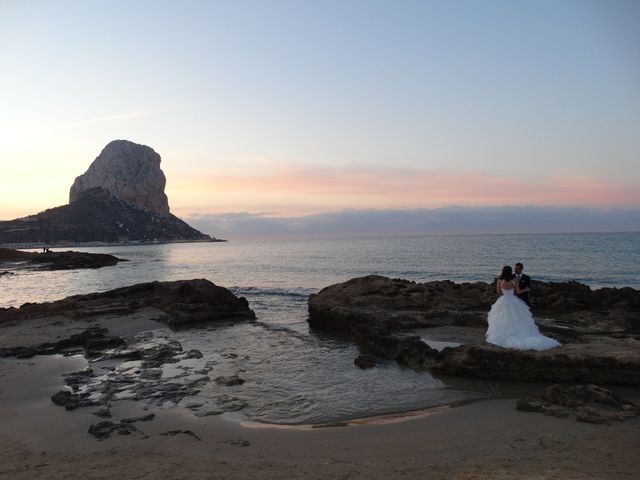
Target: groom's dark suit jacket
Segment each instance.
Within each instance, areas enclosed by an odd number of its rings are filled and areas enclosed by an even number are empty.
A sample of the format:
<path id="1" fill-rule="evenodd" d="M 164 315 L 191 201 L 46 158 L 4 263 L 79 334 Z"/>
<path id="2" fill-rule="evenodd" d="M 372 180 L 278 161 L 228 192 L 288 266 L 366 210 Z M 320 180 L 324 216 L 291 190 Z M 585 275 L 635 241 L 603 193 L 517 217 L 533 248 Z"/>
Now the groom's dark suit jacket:
<path id="1" fill-rule="evenodd" d="M 529 288 L 531 287 L 531 280 L 529 276 L 525 274 L 521 274 L 519 282 L 519 287 L 520 289 Z M 528 305 L 530 305 L 529 300 L 529 293 L 530 292 L 520 293 L 519 298 L 522 300 Z"/>

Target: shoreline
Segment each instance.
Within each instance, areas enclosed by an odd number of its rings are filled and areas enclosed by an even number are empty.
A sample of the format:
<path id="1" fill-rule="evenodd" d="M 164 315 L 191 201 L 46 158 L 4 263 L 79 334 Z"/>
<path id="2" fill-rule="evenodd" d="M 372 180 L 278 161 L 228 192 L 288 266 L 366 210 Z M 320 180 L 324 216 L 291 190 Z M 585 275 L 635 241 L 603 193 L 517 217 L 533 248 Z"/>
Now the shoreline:
<path id="1" fill-rule="evenodd" d="M 122 243 L 118 242 L 111 243 L 107 242 L 78 242 L 56 243 L 16 243 L 0 244 L 0 248 L 5 248 L 21 250 L 29 250 L 47 248 L 70 248 L 95 247 L 134 246 L 145 246 L 170 244 L 193 243 L 225 243 L 229 241 L 225 239 L 210 238 L 210 239 L 178 240 L 143 242 L 126 242 Z"/>
<path id="2" fill-rule="evenodd" d="M 434 406 L 375 415 L 369 416 L 354 417 L 340 421 L 311 424 L 280 424 L 260 422 L 249 420 L 238 420 L 228 417 L 222 417 L 234 421 L 238 421 L 243 428 L 260 430 L 261 429 L 267 430 L 272 429 L 281 430 L 304 431 L 311 431 L 319 429 L 344 428 L 353 428 L 358 426 L 371 425 L 387 425 L 401 423 L 415 420 L 438 414 L 446 410 L 465 406 L 472 403 L 490 400 L 492 398 L 481 398 L 459 401 L 454 401 Z"/>

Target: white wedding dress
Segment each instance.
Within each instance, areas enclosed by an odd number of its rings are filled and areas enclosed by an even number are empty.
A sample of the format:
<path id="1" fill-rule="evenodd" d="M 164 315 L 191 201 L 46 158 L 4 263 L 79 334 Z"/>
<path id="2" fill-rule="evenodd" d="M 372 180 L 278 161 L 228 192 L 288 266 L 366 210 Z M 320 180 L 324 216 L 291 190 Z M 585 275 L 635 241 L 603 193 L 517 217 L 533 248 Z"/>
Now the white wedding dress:
<path id="1" fill-rule="evenodd" d="M 509 290 L 503 289 L 500 297 L 492 306 L 488 315 L 488 328 L 486 334 L 486 342 L 503 347 L 524 350 L 545 350 L 561 345 L 556 340 L 542 335 L 539 330 L 526 303 L 516 296 L 513 289 Z"/>

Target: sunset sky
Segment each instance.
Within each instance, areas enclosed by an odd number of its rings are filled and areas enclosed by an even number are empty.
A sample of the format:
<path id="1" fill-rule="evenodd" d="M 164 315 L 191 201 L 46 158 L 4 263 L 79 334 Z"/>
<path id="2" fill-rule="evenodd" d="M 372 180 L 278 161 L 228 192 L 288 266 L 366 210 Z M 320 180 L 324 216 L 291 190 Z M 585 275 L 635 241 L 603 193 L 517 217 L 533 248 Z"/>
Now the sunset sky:
<path id="1" fill-rule="evenodd" d="M 210 233 L 254 237 L 288 222 L 353 215 L 362 220 L 373 212 L 395 215 L 452 211 L 451 207 L 504 214 L 504 231 L 523 231 L 522 221 L 504 213 L 518 207 L 571 217 L 575 209 L 598 211 L 587 230 L 606 229 L 606 212 L 624 216 L 628 230 L 640 228 L 640 2 L 575 0 L 553 1 L 157 1 L 0 1 L 0 219 L 9 220 L 68 202 L 68 189 L 111 139 L 126 139 L 153 147 L 162 157 L 171 211 Z M 241 235 L 230 227 L 240 220 L 255 223 Z"/>

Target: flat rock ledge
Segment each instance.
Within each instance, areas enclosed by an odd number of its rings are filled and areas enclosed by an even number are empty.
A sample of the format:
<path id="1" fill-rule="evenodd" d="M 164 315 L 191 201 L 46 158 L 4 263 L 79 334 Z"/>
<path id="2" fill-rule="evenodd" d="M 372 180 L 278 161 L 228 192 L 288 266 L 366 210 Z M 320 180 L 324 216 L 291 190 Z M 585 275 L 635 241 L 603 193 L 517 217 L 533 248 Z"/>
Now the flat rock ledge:
<path id="1" fill-rule="evenodd" d="M 579 385 L 565 386 L 556 384 L 546 388 L 543 394 L 537 397 L 519 399 L 516 404 L 516 409 L 520 411 L 537 412 L 550 416 L 561 418 L 575 417 L 577 421 L 589 423 L 608 424 L 614 421 L 623 421 L 640 415 L 640 407 L 629 401 L 624 399 L 613 392 L 597 385 Z"/>
<path id="2" fill-rule="evenodd" d="M 351 337 L 371 354 L 392 358 L 405 365 L 444 374 L 497 380 L 584 383 L 640 386 L 640 291 L 630 288 L 607 288 L 595 290 L 576 282 L 558 283 L 532 282 L 532 311 L 542 332 L 559 340 L 563 346 L 541 352 L 507 349 L 481 342 L 435 350 L 415 335 L 415 329 L 436 329 L 440 327 L 452 327 L 485 332 L 487 313 L 497 298 L 492 284 L 479 282 L 458 284 L 448 281 L 421 283 L 372 275 L 330 286 L 309 297 L 309 323 L 312 328 Z"/>
<path id="3" fill-rule="evenodd" d="M 121 259 L 109 254 L 100 254 L 72 251 L 40 253 L 23 251 L 5 248 L 0 248 L 0 263 L 15 262 L 25 262 L 30 266 L 36 266 L 50 270 L 65 270 L 85 268 L 98 268 L 116 265 L 118 262 L 127 261 L 126 259 Z"/>
<path id="4" fill-rule="evenodd" d="M 249 307 L 248 301 L 243 297 L 237 297 L 232 292 L 205 279 L 187 280 L 143 283 L 99 293 L 71 296 L 58 301 L 43 303 L 27 303 L 18 308 L 0 308 L 0 326 L 4 323 L 59 315 L 74 319 L 79 319 L 108 314 L 129 314 L 145 307 L 155 307 L 163 313 L 157 319 L 175 328 L 211 322 L 251 320 L 255 319 L 255 314 Z"/>

